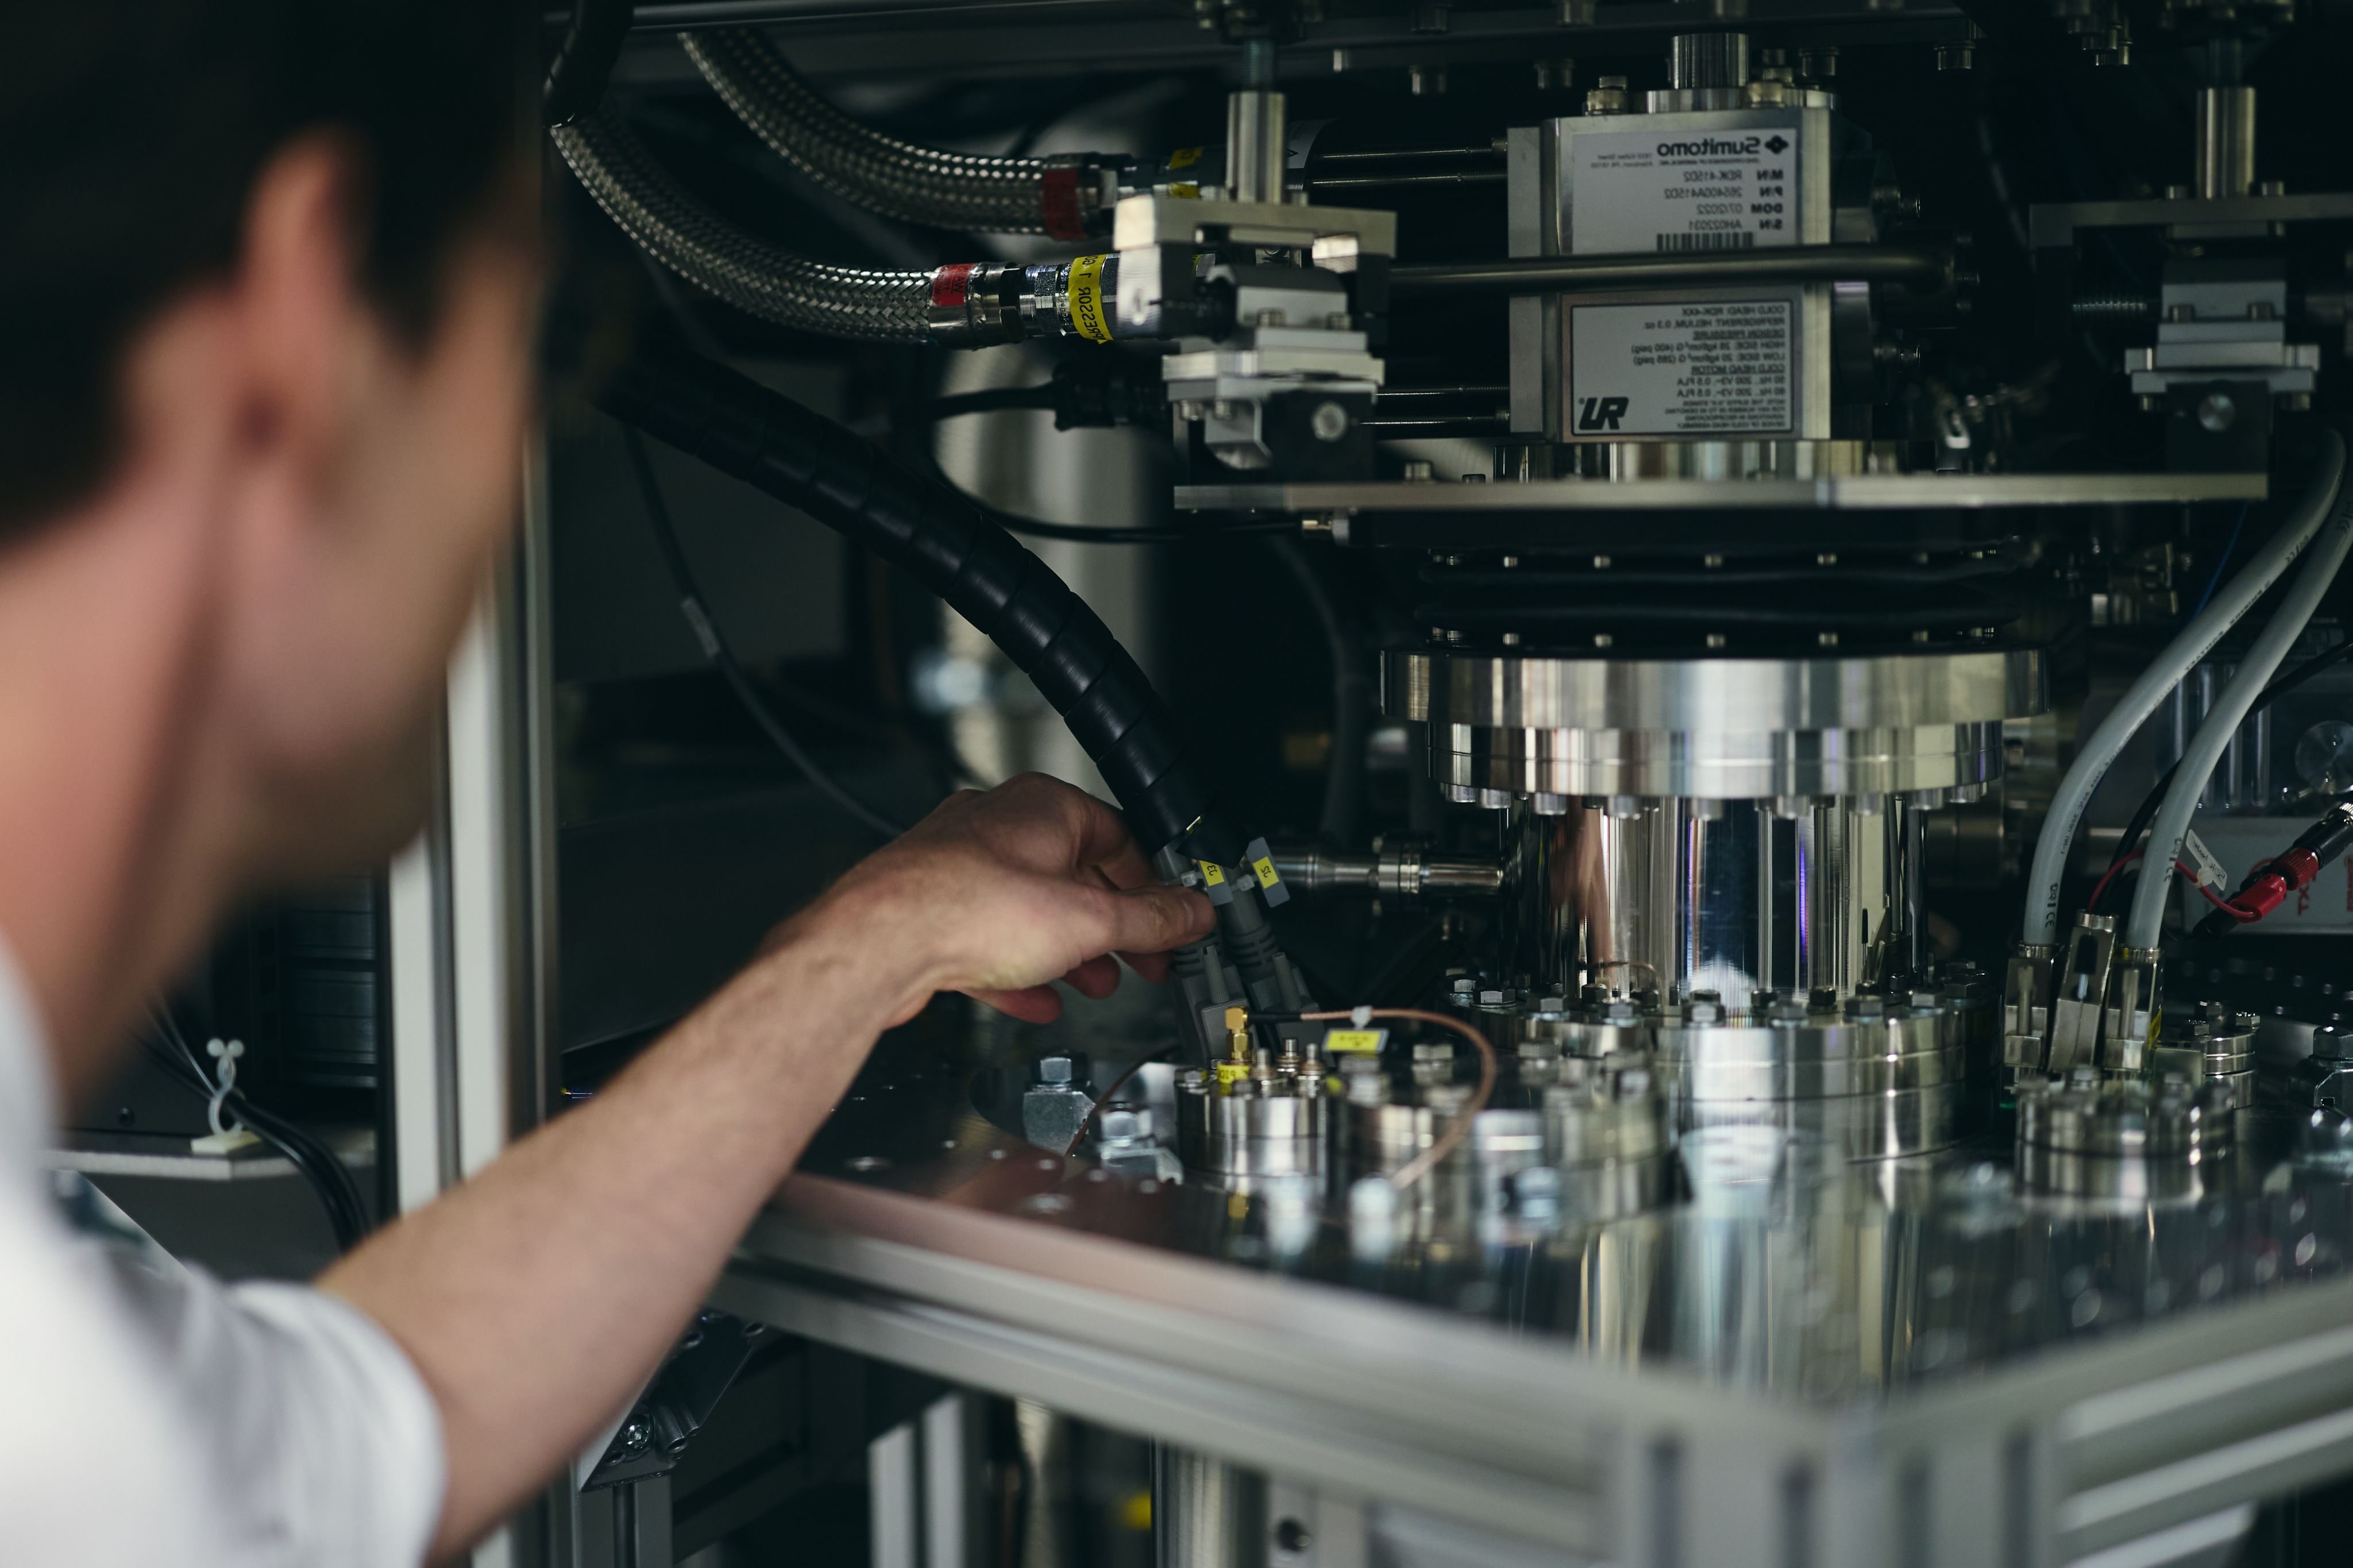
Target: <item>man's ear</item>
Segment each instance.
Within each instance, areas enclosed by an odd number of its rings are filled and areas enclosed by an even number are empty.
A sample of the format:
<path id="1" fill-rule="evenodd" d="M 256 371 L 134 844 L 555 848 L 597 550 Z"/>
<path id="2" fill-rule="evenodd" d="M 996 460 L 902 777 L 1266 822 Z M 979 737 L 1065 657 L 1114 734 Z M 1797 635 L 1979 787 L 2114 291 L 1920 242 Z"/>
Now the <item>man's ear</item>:
<path id="1" fill-rule="evenodd" d="M 252 187 L 239 251 L 225 289 L 237 354 L 237 431 L 248 459 L 259 459 L 263 470 L 299 492 L 270 498 L 304 512 L 345 434 L 368 363 L 383 351 L 380 328 L 362 296 L 358 276 L 367 172 L 364 156 L 347 139 L 320 132 L 297 139 L 273 156 Z"/>

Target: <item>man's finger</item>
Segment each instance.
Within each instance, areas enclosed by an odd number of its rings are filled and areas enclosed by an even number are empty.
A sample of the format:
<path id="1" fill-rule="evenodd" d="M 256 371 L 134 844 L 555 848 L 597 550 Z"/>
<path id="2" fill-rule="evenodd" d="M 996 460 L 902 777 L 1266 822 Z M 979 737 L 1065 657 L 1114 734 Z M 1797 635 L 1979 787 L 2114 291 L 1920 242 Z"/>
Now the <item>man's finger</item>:
<path id="1" fill-rule="evenodd" d="M 1162 984 L 1167 979 L 1170 970 L 1170 960 L 1166 953 L 1140 953 L 1122 951 L 1116 955 L 1143 978 L 1153 984 Z"/>
<path id="2" fill-rule="evenodd" d="M 1110 805 L 1074 788 L 1068 802 L 1069 819 L 1077 836 L 1076 864 L 1100 871 L 1117 889 L 1132 889 L 1156 883 L 1157 876 L 1127 828 L 1123 816 Z"/>
<path id="3" fill-rule="evenodd" d="M 1071 970 L 1062 977 L 1065 983 L 1089 998 L 1100 1000 L 1112 994 L 1119 984 L 1119 971 L 1116 960 L 1105 955 L 1088 959 Z"/>
<path id="4" fill-rule="evenodd" d="M 1103 946 L 1113 952 L 1137 953 L 1161 952 L 1205 936 L 1214 924 L 1214 913 L 1207 897 L 1194 890 L 1155 883 L 1106 896 L 1100 901 L 1110 925 Z"/>

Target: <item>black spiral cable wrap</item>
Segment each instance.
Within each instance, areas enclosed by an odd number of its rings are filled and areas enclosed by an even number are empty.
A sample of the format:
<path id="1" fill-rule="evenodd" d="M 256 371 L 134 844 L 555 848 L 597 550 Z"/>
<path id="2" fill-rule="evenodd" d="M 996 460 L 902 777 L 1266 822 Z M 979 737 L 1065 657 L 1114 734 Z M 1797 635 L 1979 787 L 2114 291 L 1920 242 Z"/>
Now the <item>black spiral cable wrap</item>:
<path id="1" fill-rule="evenodd" d="M 743 234 L 682 191 L 614 110 L 603 107 L 550 132 L 555 145 L 580 182 L 619 227 L 658 261 L 699 288 L 755 316 L 791 328 L 838 337 L 906 342 L 928 341 L 933 274 L 927 271 L 883 271 L 839 267 L 808 260 Z"/>
<path id="2" fill-rule="evenodd" d="M 858 123 L 811 89 L 756 29 L 727 28 L 680 33 L 684 51 L 723 101 L 770 147 L 826 189 L 860 206 L 902 221 L 962 231 L 1049 235 L 1074 239 L 1085 232 L 1076 201 L 1078 174 L 1089 160 L 994 157 L 951 153 L 908 144 Z"/>
<path id="3" fill-rule="evenodd" d="M 844 428 L 715 362 L 664 340 L 645 340 L 595 395 L 604 411 L 799 510 L 913 576 L 1004 650 L 1064 720 L 1124 808 L 1130 830 L 1148 852 L 1183 838 L 1211 814 L 1211 795 L 1185 757 L 1176 723 L 1144 673 L 1092 610 L 1053 572 L 963 494 Z M 1239 858 L 1229 832 L 1212 828 L 1204 851 L 1229 864 Z"/>

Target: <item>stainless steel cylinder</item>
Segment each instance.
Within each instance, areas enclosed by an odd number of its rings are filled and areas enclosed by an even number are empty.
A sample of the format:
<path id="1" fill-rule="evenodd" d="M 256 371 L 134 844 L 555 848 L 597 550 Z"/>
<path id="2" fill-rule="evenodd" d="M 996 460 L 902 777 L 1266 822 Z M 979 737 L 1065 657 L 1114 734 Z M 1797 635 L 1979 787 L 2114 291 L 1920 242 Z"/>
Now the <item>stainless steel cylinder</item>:
<path id="1" fill-rule="evenodd" d="M 1190 1450 L 1163 1444 L 1155 1446 L 1153 1516 L 1156 1568 L 1263 1568 L 1267 1562 L 1266 1481 L 1262 1475 Z"/>
<path id="2" fill-rule="evenodd" d="M 1332 1102 L 1312 1086 L 1283 1085 L 1279 1092 L 1266 1092 L 1246 1079 L 1228 1089 L 1197 1073 L 1179 1076 L 1176 1099 L 1178 1155 L 1187 1169 L 1227 1175 L 1264 1177 L 1319 1174 L 1323 1170 Z"/>
<path id="3" fill-rule="evenodd" d="M 1401 648 L 1386 655 L 1382 701 L 1387 716 L 1428 724 L 1431 776 L 1443 786 L 1566 796 L 1792 800 L 1974 790 L 2000 776 L 2002 721 L 2047 709 L 2047 673 L 2039 651 L 2024 649 L 1777 658 L 1606 658 Z"/>
<path id="4" fill-rule="evenodd" d="M 1849 994 L 1862 985 L 1911 975 L 1922 966 L 1920 813 L 1898 798 L 1868 812 L 1858 803 L 1668 800 L 1581 806 L 1559 817 L 1525 816 L 1521 823 L 1518 948 L 1523 964 L 1572 994 L 1585 984 L 1604 984 L 1620 992 L 1648 988 L 1671 998 L 1711 991 L 1733 1012 L 1745 1011 L 1757 988 L 1802 993 L 1823 986 Z"/>
<path id="5" fill-rule="evenodd" d="M 1953 1142 L 1965 1090 L 1967 1049 L 1955 1015 L 1939 1005 L 1905 1006 L 1863 997 L 1841 1013 L 1810 1012 L 1803 1004 L 1775 1003 L 1746 1022 L 1668 1022 L 1659 1028 L 1659 1069 L 1670 1081 L 1680 1124 L 1687 1129 L 1759 1125 L 1820 1135 L 1849 1159 L 1866 1160 L 1925 1152 Z"/>
<path id="6" fill-rule="evenodd" d="M 1678 89 L 1740 89 L 1749 81 L 1748 36 L 1738 31 L 1675 35 L 1671 41 L 1670 69 L 1672 87 Z"/>
<path id="7" fill-rule="evenodd" d="M 2154 1088 L 2137 1079 L 2102 1079 L 2086 1068 L 2066 1080 L 2021 1083 L 2018 1098 L 2018 1157 L 2021 1177 L 2029 1186 L 2074 1196 L 2138 1202 L 2194 1196 L 2202 1190 L 2210 1167 L 2235 1146 L 2236 1119 L 2227 1086 L 2168 1083 Z"/>
<path id="8" fill-rule="evenodd" d="M 2203 1087 L 2216 1090 L 2232 1110 L 2252 1108 L 2257 1089 L 2255 1042 L 2262 1020 L 2256 1014 L 2239 1012 L 2222 1004 L 2206 1003 L 2165 1014 L 2158 1039 L 2150 1053 L 2149 1068 L 2159 1080 L 2175 1076 L 2193 1089 Z"/>
<path id="9" fill-rule="evenodd" d="M 2246 195 L 2253 189 L 2255 171 L 2256 91 L 2253 87 L 2207 87 L 2199 92 L 2196 109 L 2196 192 L 2201 199 L 2221 199 Z"/>
<path id="10" fill-rule="evenodd" d="M 1229 198 L 1237 202 L 1282 203 L 1287 163 L 1286 102 L 1283 93 L 1252 87 L 1229 94 L 1227 130 L 1228 184 Z"/>

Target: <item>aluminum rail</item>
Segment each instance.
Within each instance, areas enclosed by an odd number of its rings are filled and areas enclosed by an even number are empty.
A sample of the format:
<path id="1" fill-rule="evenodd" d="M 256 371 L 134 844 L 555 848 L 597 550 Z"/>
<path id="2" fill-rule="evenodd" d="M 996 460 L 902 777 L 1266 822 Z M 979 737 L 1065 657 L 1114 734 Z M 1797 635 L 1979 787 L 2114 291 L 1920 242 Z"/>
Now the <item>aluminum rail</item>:
<path id="1" fill-rule="evenodd" d="M 1856 245 L 1827 245 L 1766 250 L 1534 258 L 1401 266 L 1391 268 L 1391 291 L 1398 298 L 1448 294 L 1531 294 L 1589 289 L 1788 282 L 1885 282 L 1929 294 L 1951 289 L 1957 280 L 1952 254 L 1934 248 Z"/>

